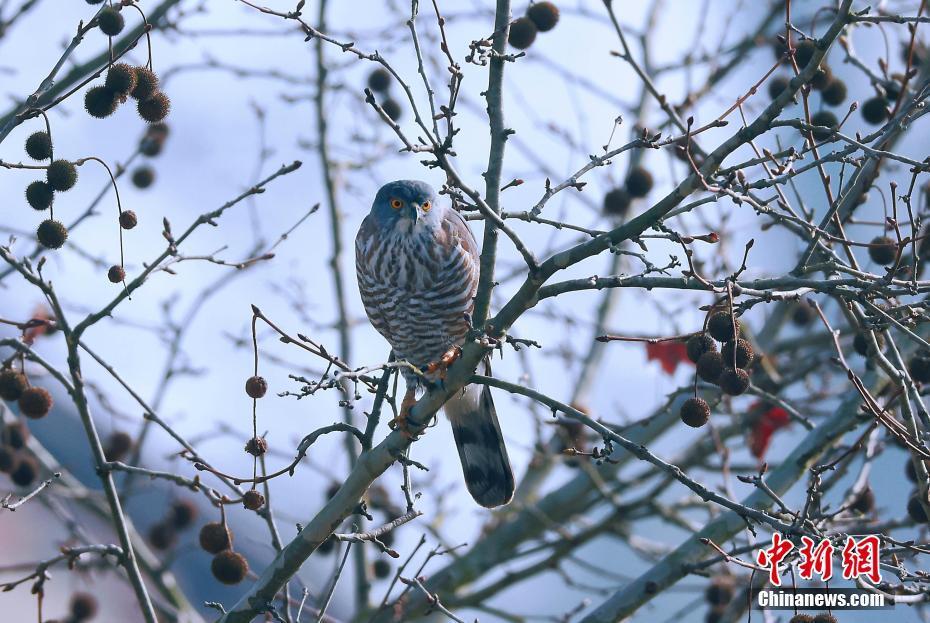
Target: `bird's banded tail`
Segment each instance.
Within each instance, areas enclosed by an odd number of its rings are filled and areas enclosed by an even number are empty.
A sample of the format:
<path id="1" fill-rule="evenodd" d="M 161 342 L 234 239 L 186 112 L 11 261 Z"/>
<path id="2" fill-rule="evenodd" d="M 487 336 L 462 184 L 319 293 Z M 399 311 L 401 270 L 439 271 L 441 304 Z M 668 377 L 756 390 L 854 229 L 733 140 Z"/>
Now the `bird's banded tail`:
<path id="1" fill-rule="evenodd" d="M 477 503 L 489 509 L 506 504 L 512 499 L 514 491 L 514 479 L 489 386 L 473 384 L 466 387 L 462 393 L 449 399 L 445 405 L 445 412 L 451 423 L 468 490 Z M 490 364 L 484 362 L 485 374 L 490 375 Z"/>

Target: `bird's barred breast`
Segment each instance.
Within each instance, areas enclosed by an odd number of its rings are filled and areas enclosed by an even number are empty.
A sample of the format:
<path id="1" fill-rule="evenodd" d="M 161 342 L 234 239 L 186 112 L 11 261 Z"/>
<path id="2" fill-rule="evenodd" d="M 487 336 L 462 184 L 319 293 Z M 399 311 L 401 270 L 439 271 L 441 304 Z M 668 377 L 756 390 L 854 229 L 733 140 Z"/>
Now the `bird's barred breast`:
<path id="1" fill-rule="evenodd" d="M 455 241 L 449 245 L 438 244 L 430 235 L 393 235 L 389 233 L 358 238 L 356 250 L 359 287 L 367 314 L 374 327 L 387 339 L 398 358 L 406 360 L 421 368 L 438 359 L 452 346 L 461 344 L 469 328 L 467 314 L 471 311 L 478 278 L 476 258 Z"/>

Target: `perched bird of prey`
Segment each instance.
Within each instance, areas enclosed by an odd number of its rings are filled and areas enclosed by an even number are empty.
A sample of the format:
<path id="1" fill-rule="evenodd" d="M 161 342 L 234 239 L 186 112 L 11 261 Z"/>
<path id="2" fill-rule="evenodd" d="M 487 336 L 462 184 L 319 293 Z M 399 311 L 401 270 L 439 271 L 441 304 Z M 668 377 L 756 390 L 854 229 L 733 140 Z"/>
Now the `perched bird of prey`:
<path id="1" fill-rule="evenodd" d="M 407 361 L 421 370 L 435 372 L 438 362 L 449 362 L 450 353 L 461 346 L 469 329 L 479 273 L 479 259 L 477 243 L 467 224 L 454 208 L 441 202 L 432 187 L 421 181 L 401 180 L 388 183 L 379 190 L 356 238 L 356 266 L 360 292 L 369 320 L 392 347 L 396 359 Z M 514 491 L 514 480 L 489 387 L 470 384 L 446 402 L 444 410 L 451 423 L 468 490 L 477 503 L 489 508 L 509 503 Z M 407 387 L 401 414 L 405 416 L 415 400 L 416 391 L 427 382 L 412 370 L 401 368 Z M 484 374 L 490 374 L 489 360 L 482 363 Z"/>

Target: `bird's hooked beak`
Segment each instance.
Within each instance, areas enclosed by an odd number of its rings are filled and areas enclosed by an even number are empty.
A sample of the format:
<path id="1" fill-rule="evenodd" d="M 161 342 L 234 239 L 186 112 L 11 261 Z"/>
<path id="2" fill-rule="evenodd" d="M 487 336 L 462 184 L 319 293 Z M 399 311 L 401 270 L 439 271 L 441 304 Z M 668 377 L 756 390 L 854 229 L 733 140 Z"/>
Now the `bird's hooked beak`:
<path id="1" fill-rule="evenodd" d="M 405 216 L 413 221 L 414 225 L 418 221 L 420 213 L 419 204 L 412 203 L 408 202 L 404 208 Z"/>

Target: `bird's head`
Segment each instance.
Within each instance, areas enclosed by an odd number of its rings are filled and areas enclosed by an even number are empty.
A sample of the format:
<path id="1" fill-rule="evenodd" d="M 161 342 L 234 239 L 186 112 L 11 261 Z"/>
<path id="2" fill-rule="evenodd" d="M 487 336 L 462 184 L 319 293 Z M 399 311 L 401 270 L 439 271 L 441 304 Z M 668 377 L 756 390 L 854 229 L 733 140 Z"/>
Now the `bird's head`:
<path id="1" fill-rule="evenodd" d="M 371 213 L 383 227 L 390 227 L 401 226 L 409 233 L 419 222 L 432 226 L 441 222 L 441 210 L 435 190 L 427 183 L 415 180 L 398 180 L 386 184 L 378 191 L 372 206 Z"/>

